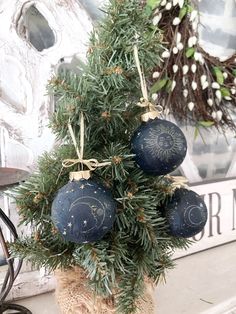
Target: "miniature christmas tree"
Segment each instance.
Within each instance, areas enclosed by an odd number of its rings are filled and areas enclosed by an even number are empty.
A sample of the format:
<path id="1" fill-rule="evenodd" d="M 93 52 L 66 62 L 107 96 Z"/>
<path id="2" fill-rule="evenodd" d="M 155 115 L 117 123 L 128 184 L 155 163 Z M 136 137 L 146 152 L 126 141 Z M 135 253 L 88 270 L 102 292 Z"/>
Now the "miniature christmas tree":
<path id="1" fill-rule="evenodd" d="M 153 25 L 149 11 L 145 9 L 145 4 L 135 0 L 111 0 L 104 19 L 91 36 L 88 52 L 88 61 L 78 76 L 73 73 L 61 73 L 49 81 L 49 92 L 56 96 L 56 109 L 51 121 L 51 127 L 59 143 L 51 153 L 46 153 L 39 159 L 38 172 L 15 190 L 15 197 L 21 218 L 22 224 L 33 226 L 32 234 L 12 244 L 11 249 L 15 255 L 31 261 L 36 266 L 45 266 L 51 269 L 80 266 L 88 276 L 91 289 L 97 294 L 107 297 L 113 297 L 118 312 L 125 313 L 133 313 L 136 309 L 136 301 L 143 293 L 145 286 L 145 278 L 149 278 L 153 283 L 157 283 L 165 275 L 165 271 L 173 267 L 171 256 L 176 248 L 186 248 L 189 242 L 185 239 L 171 236 L 169 232 L 169 226 L 163 213 L 164 204 L 174 190 L 170 180 L 162 175 L 156 176 L 145 172 L 137 166 L 131 148 L 131 137 L 140 124 L 140 115 L 146 112 L 147 107 L 137 106 L 142 96 L 140 85 L 140 78 L 134 56 L 134 45 L 138 48 L 139 60 L 145 77 L 150 77 L 158 63 L 162 52 L 161 37 L 158 27 Z M 77 181 L 73 174 L 69 183 L 69 173 L 78 171 L 83 170 L 92 172 L 90 179 L 83 177 Z M 71 216 L 78 215 L 75 220 L 70 220 L 60 214 L 68 208 Z M 93 227 L 95 232 L 83 237 L 84 228 L 90 232 Z M 68 200 L 76 189 L 80 195 L 70 199 L 70 205 Z M 86 205 L 91 212 L 89 218 L 85 209 Z M 77 224 L 79 230 L 75 230 L 73 224 Z M 103 200 L 102 191 L 107 198 Z M 111 221 L 103 222 L 110 217 Z"/>

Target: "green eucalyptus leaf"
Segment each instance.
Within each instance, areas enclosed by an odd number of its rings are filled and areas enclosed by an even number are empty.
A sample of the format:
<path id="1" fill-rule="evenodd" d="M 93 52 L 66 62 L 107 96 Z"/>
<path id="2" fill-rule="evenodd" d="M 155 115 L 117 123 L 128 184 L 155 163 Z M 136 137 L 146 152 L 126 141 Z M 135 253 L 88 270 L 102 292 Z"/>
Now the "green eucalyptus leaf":
<path id="1" fill-rule="evenodd" d="M 196 140 L 199 134 L 199 131 L 198 127 L 195 127 L 194 134 L 194 140 Z"/>
<path id="2" fill-rule="evenodd" d="M 169 79 L 165 87 L 167 92 L 170 93 L 171 92 L 172 84 L 173 81 Z"/>
<path id="3" fill-rule="evenodd" d="M 195 52 L 195 48 L 191 47 L 192 48 L 188 48 L 186 51 L 186 57 L 189 58 L 193 56 Z"/>
<path id="4" fill-rule="evenodd" d="M 229 89 L 224 87 L 220 88 L 221 93 L 223 97 L 230 97 L 231 94 Z"/>
<path id="5" fill-rule="evenodd" d="M 210 127 L 214 125 L 215 123 L 212 121 L 198 121 L 198 125 L 201 126 L 206 127 Z"/>
<path id="6" fill-rule="evenodd" d="M 233 68 L 232 73 L 236 78 L 236 69 L 234 69 Z"/>
<path id="7" fill-rule="evenodd" d="M 145 14 L 149 17 L 151 15 L 153 10 L 152 9 L 150 6 L 146 5 L 144 9 Z"/>
<path id="8" fill-rule="evenodd" d="M 145 4 L 153 10 L 154 9 L 160 4 L 161 0 L 147 0 L 147 4 Z"/>
<path id="9" fill-rule="evenodd" d="M 216 77 L 217 82 L 221 85 L 224 83 L 224 77 L 222 72 L 220 68 L 218 67 L 214 67 L 213 70 Z"/>
<path id="10" fill-rule="evenodd" d="M 187 5 L 188 13 L 191 13 L 194 9 L 195 8 L 191 5 Z"/>
<path id="11" fill-rule="evenodd" d="M 161 79 L 159 80 L 152 86 L 150 91 L 152 92 L 150 93 L 155 93 L 159 91 L 163 88 L 164 88 L 168 80 L 166 77 L 165 79 Z"/>
<path id="12" fill-rule="evenodd" d="M 187 6 L 183 6 L 180 11 L 179 13 L 179 17 L 181 21 L 187 13 L 188 11 L 188 7 Z"/>

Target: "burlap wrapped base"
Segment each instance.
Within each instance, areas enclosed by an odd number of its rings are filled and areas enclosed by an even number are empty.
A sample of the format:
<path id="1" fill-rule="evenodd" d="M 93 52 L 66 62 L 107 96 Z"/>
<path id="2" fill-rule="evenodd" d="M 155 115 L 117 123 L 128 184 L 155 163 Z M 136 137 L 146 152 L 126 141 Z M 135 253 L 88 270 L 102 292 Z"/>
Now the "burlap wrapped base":
<path id="1" fill-rule="evenodd" d="M 87 281 L 86 277 L 83 271 L 79 268 L 74 268 L 69 270 L 56 272 L 57 283 L 56 296 L 58 302 L 61 309 L 62 314 L 110 314 L 115 313 L 114 306 L 112 300 L 108 299 L 97 298 L 95 299 L 93 294 L 86 285 Z M 143 298 L 138 300 L 137 303 L 138 309 L 137 314 L 154 314 L 154 306 L 152 296 L 152 288 L 149 284 L 147 286 L 146 292 Z"/>

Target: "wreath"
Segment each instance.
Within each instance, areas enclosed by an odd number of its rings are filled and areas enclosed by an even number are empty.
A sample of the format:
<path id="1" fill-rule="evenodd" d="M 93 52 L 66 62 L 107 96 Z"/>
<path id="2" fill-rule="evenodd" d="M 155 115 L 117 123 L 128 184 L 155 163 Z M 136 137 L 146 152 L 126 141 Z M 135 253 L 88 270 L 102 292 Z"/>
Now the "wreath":
<path id="1" fill-rule="evenodd" d="M 189 0 L 148 0 L 145 5 L 145 9 L 147 13 L 152 20 L 153 27 L 158 27 L 162 33 L 163 50 L 161 54 L 160 62 L 154 70 L 151 80 L 151 92 L 153 101 L 157 104 L 161 104 L 166 113 L 171 113 L 179 120 L 197 126 L 209 127 L 214 125 L 219 129 L 224 129 L 228 127 L 236 131 L 236 126 L 234 120 L 234 112 L 236 101 L 236 54 L 223 62 L 218 58 L 211 56 L 203 50 L 199 43 L 198 29 L 199 21 L 199 12 L 197 4 Z"/>

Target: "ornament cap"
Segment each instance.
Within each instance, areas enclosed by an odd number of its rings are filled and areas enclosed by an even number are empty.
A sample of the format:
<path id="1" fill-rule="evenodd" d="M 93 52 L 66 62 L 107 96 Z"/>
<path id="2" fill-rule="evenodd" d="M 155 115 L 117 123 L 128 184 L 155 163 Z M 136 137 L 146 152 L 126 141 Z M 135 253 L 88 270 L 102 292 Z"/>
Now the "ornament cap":
<path id="1" fill-rule="evenodd" d="M 152 111 L 148 112 L 142 115 L 141 118 L 142 121 L 145 122 L 149 121 L 151 119 L 153 120 L 159 117 L 160 113 L 157 111 Z"/>
<path id="2" fill-rule="evenodd" d="M 91 171 L 87 170 L 88 171 L 80 171 L 74 172 L 70 172 L 69 179 L 70 177 L 70 181 L 78 181 L 82 179 L 84 179 L 88 180 L 91 176 Z"/>
<path id="3" fill-rule="evenodd" d="M 187 185 L 188 181 L 185 177 L 181 176 L 176 176 L 166 175 L 165 177 L 168 179 L 172 182 L 171 187 L 171 188 L 173 192 L 177 189 L 183 188 L 187 190 L 189 189 L 189 186 Z"/>

